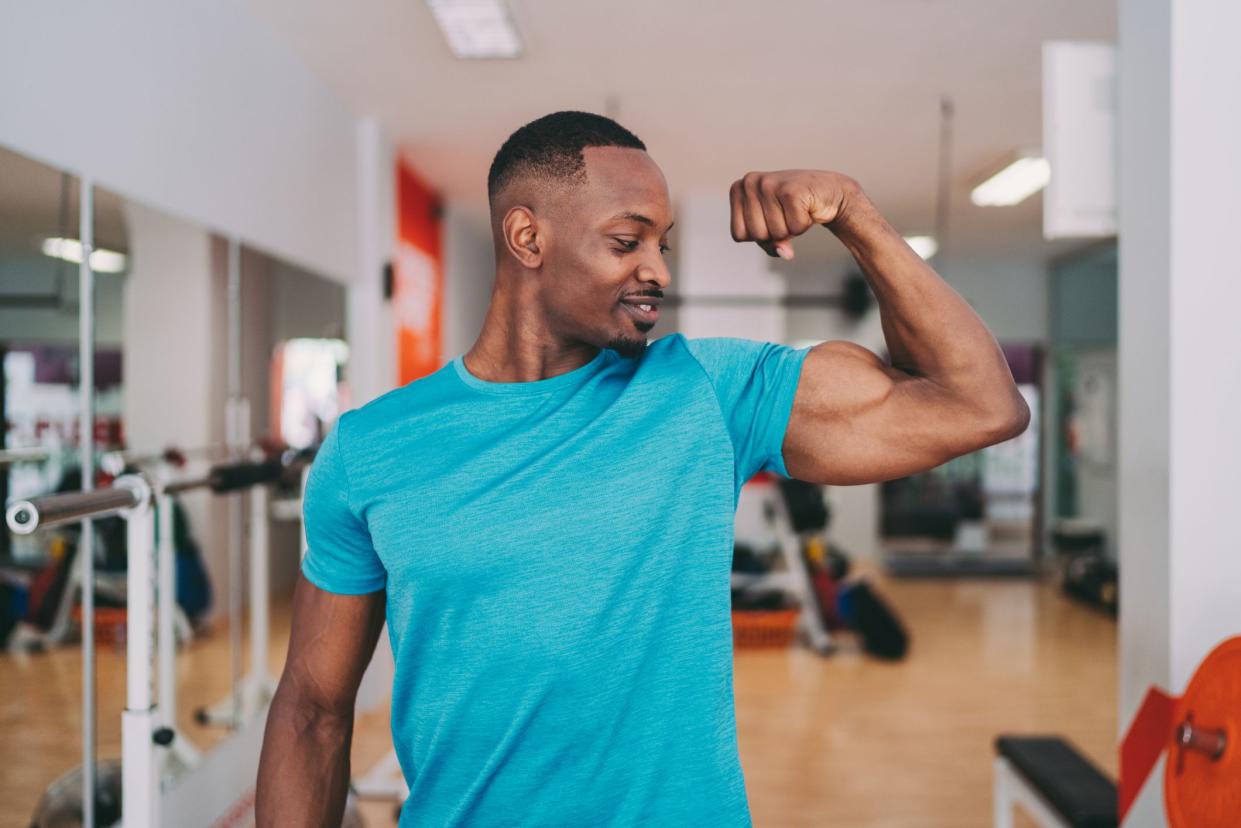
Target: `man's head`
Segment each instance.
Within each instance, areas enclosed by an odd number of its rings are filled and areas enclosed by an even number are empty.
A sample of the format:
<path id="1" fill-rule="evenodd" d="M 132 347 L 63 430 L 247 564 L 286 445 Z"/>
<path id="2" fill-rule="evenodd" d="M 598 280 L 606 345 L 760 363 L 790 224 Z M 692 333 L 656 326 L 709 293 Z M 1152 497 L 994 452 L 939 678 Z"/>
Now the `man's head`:
<path id="1" fill-rule="evenodd" d="M 508 138 L 492 162 L 488 182 L 498 278 L 522 280 L 522 295 L 533 295 L 550 334 L 568 342 L 611 348 L 631 357 L 642 354 L 648 332 L 653 328 L 669 277 L 663 258 L 672 221 L 666 181 L 638 138 L 609 118 L 582 112 L 560 112 L 543 117 L 520 128 Z"/>

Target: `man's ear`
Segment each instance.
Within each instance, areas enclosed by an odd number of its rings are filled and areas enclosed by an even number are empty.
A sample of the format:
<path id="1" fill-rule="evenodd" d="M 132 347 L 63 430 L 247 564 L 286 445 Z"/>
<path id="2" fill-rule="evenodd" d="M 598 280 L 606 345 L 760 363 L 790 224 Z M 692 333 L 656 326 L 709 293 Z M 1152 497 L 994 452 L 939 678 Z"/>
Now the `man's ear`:
<path id="1" fill-rule="evenodd" d="M 541 266 L 543 255 L 543 240 L 540 236 L 537 219 L 530 208 L 523 206 L 513 206 L 505 215 L 502 224 L 502 229 L 505 243 L 508 250 L 525 268 L 536 269 Z"/>

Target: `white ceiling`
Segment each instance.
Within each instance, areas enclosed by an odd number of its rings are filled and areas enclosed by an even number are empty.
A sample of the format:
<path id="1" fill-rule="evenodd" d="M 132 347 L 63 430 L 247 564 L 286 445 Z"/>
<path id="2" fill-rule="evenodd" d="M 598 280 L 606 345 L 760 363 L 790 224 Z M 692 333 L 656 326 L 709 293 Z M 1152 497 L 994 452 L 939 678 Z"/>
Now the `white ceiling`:
<path id="1" fill-rule="evenodd" d="M 378 117 L 419 172 L 448 197 L 478 208 L 484 200 L 486 168 L 499 145 L 515 127 L 549 111 L 576 108 L 614 114 L 644 140 L 677 192 L 713 188 L 725 199 L 729 181 L 750 169 L 813 166 L 852 174 L 904 233 L 928 231 L 933 223 L 941 95 L 952 97 L 956 113 L 949 254 L 1012 251 L 1049 255 L 1063 248 L 1041 242 L 1039 198 L 1015 208 L 976 209 L 967 201 L 971 185 L 1014 150 L 1041 143 L 1040 48 L 1049 39 L 1115 39 L 1116 0 L 716 0 L 712 2 L 633 0 L 623 4 L 569 0 L 510 0 L 513 16 L 526 46 L 525 57 L 512 61 L 465 62 L 453 58 L 422 0 L 250 0 L 251 5 L 354 110 Z"/>

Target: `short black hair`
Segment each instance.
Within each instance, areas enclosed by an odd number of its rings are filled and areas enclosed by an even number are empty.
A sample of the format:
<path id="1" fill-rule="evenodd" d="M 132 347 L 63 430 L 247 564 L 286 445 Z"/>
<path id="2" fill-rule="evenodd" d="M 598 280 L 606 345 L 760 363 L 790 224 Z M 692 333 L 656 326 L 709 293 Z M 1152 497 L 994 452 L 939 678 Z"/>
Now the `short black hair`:
<path id="1" fill-rule="evenodd" d="M 646 151 L 646 145 L 634 134 L 610 118 L 592 113 L 576 111 L 561 111 L 541 117 L 519 128 L 502 144 L 491 165 L 488 177 L 488 198 L 493 201 L 501 190 L 518 175 L 527 174 L 564 181 L 584 178 L 585 163 L 582 151 L 588 147 L 622 147 Z"/>

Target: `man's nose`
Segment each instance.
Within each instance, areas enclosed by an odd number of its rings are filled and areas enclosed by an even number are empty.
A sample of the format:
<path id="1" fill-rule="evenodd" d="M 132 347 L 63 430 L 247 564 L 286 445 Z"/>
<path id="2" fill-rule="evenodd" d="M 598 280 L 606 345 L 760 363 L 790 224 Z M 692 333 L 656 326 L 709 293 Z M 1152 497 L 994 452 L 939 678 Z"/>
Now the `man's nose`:
<path id="1" fill-rule="evenodd" d="M 661 256 L 655 260 L 642 265 L 638 274 L 639 280 L 648 283 L 652 283 L 660 289 L 666 289 L 671 281 L 671 275 L 665 259 Z"/>

